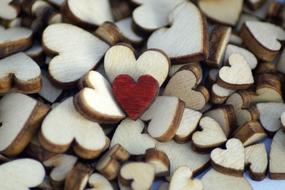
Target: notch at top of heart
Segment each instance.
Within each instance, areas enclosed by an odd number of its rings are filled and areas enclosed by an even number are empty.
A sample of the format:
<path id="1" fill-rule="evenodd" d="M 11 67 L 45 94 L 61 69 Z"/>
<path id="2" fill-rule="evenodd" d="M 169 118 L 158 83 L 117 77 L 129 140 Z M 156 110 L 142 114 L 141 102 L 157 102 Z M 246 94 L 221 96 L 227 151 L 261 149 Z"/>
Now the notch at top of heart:
<path id="1" fill-rule="evenodd" d="M 149 49 L 144 52 L 136 59 L 135 51 L 130 45 L 126 44 L 119 44 L 112 47 L 106 52 L 104 62 L 104 66 L 106 74 L 108 78 L 111 82 L 119 75 L 123 74 L 127 74 L 136 80 L 142 75 L 149 75 L 158 81 L 160 87 L 167 78 L 170 66 L 170 61 L 168 57 L 162 51 L 154 49 Z"/>

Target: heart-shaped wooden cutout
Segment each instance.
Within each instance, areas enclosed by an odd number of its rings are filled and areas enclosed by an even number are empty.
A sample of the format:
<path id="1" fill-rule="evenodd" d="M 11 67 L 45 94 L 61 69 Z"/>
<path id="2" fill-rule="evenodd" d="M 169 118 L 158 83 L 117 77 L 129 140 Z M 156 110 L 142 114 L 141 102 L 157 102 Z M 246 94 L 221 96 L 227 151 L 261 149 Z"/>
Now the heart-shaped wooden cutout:
<path id="1" fill-rule="evenodd" d="M 0 104 L 0 122 L 1 126 L 0 131 L 0 152 L 5 155 L 9 156 L 13 156 L 17 155 L 22 152 L 29 143 L 33 136 L 35 135 L 42 120 L 49 110 L 48 106 L 45 105 L 23 94 L 17 93 L 11 93 L 6 95 L 1 99 Z"/>
<path id="2" fill-rule="evenodd" d="M 65 180 L 64 187 L 65 190 L 73 189 L 76 190 L 84 189 L 88 182 L 88 180 L 90 176 L 92 173 L 92 169 L 88 166 L 79 162 L 73 168 L 68 174 Z"/>
<path id="3" fill-rule="evenodd" d="M 251 178 L 255 180 L 261 181 L 262 180 L 266 177 L 266 172 L 268 164 L 268 158 L 265 146 L 262 142 L 261 144 L 255 144 L 245 148 L 245 161 L 246 165 L 249 165 L 249 173 Z"/>
<path id="4" fill-rule="evenodd" d="M 147 149 L 156 147 L 155 146 L 156 142 L 152 137 L 145 133 L 143 133 L 144 128 L 144 124 L 141 120 L 137 120 L 135 121 L 128 119 L 124 119 L 117 128 L 114 134 L 110 145 L 111 147 L 117 144 L 119 144 L 125 148 L 130 154 L 135 155 L 143 155 Z"/>
<path id="5" fill-rule="evenodd" d="M 226 100 L 228 96 L 232 94 L 232 93 L 236 91 L 235 90 L 229 89 L 222 87 L 216 83 L 214 83 L 211 88 L 211 96 L 210 101 L 215 104 L 223 104 Z"/>
<path id="6" fill-rule="evenodd" d="M 201 181 L 197 179 L 192 179 L 192 176 L 193 174 L 190 168 L 185 166 L 183 166 L 176 169 L 171 178 L 169 189 L 170 190 L 203 190 L 203 185 Z"/>
<path id="7" fill-rule="evenodd" d="M 276 25 L 267 22 L 255 21 L 246 21 L 242 27 L 240 34 L 241 37 L 246 46 L 260 59 L 264 61 L 270 62 L 274 60 L 274 59 L 278 54 L 282 46 L 280 42 L 285 40 L 285 31 L 280 27 Z"/>
<path id="8" fill-rule="evenodd" d="M 210 159 L 210 155 L 208 154 L 200 154 L 192 150 L 192 144 L 193 143 L 189 142 L 183 144 L 179 144 L 172 140 L 167 142 L 161 143 L 157 143 L 156 148 L 161 151 L 162 151 L 168 156 L 170 163 L 170 176 L 174 173 L 176 169 L 182 166 L 186 166 L 189 167 L 194 174 L 195 175 L 205 167 L 206 167 Z"/>
<path id="9" fill-rule="evenodd" d="M 0 189 L 7 189 L 5 190 L 11 189 L 20 190 L 18 189 L 26 190 L 31 188 L 36 187 L 41 184 L 44 180 L 45 174 L 45 170 L 41 163 L 35 160 L 31 159 L 19 159 L 17 160 L 11 161 L 1 165 L 0 168 L 0 179 L 2 182 L 0 185 Z"/>
<path id="10" fill-rule="evenodd" d="M 122 185 L 129 187 L 132 189 L 138 189 L 136 190 L 143 189 L 150 189 L 155 177 L 155 170 L 152 164 L 141 162 L 131 162 L 122 166 L 121 170 L 120 171 L 119 180 Z"/>
<path id="11" fill-rule="evenodd" d="M 103 176 L 97 173 L 93 173 L 89 178 L 88 183 L 91 188 L 87 188 L 86 190 L 113 190 L 113 188 L 110 182 Z"/>
<path id="12" fill-rule="evenodd" d="M 225 24 L 234 26 L 237 22 L 241 13 L 243 5 L 243 0 L 218 0 L 214 1 L 210 0 L 199 0 L 198 4 L 201 10 L 206 16 L 215 21 Z"/>
<path id="13" fill-rule="evenodd" d="M 156 177 L 169 176 L 170 164 L 170 162 L 167 155 L 162 151 L 160 151 L 154 148 L 150 148 L 152 149 L 148 149 L 145 154 L 145 162 L 149 163 L 153 165 L 155 169 L 155 173 Z"/>
<path id="14" fill-rule="evenodd" d="M 120 44 L 112 47 L 107 51 L 105 56 L 104 63 L 105 72 L 111 82 L 119 75 L 123 74 L 127 74 L 131 76 L 135 81 L 142 75 L 149 75 L 156 79 L 160 87 L 167 77 L 169 72 L 170 62 L 166 55 L 160 51 L 152 49 L 147 50 L 136 60 L 134 49 L 130 46 L 126 44 Z"/>
<path id="15" fill-rule="evenodd" d="M 207 150 L 218 147 L 219 146 L 225 142 L 226 142 L 227 138 L 218 122 L 211 118 L 206 116 L 207 117 L 203 117 L 200 121 L 199 124 L 202 129 L 202 131 L 196 131 L 192 136 L 192 140 L 194 147 L 200 150 Z"/>
<path id="16" fill-rule="evenodd" d="M 83 0 L 79 1 L 75 0 L 68 0 L 63 4 L 62 9 L 64 14 L 63 15 L 65 19 L 74 24 L 89 28 L 95 28 L 95 27 L 100 25 L 106 21 L 113 21 L 112 13 L 111 11 L 110 2 L 105 0 Z"/>
<path id="17" fill-rule="evenodd" d="M 78 27 L 68 24 L 60 23 L 51 25 L 46 28 L 43 33 L 42 40 L 46 51 L 53 54 L 57 54 L 52 59 L 49 64 L 49 74 L 54 83 L 58 85 L 63 87 L 67 87 L 75 85 L 79 79 L 83 76 L 90 70 L 94 68 L 103 56 L 109 47 L 106 43 L 84 30 Z"/>
<path id="18" fill-rule="evenodd" d="M 251 69 L 249 65 L 243 56 L 235 53 L 230 56 L 228 61 L 230 66 L 224 66 L 219 70 L 218 81 L 217 81 L 219 85 L 226 88 L 235 90 L 236 89 L 246 89 L 250 87 L 254 82 L 254 80 Z"/>
<path id="19" fill-rule="evenodd" d="M 20 11 L 20 7 L 17 3 L 16 1 L 12 0 L 1 0 L 0 3 L 1 1 L 0 12 L 0 18 L 6 20 L 11 20 L 16 18 Z"/>
<path id="20" fill-rule="evenodd" d="M 39 137 L 40 142 L 42 146 L 50 152 L 61 153 L 65 152 L 68 148 L 72 146 L 77 155 L 83 158 L 87 159 L 91 159 L 96 157 L 100 155 L 103 150 L 107 147 L 109 143 L 109 139 L 105 136 L 104 132 L 99 124 L 86 119 L 77 112 L 73 104 L 73 97 L 70 97 L 61 103 L 52 110 L 43 121 Z"/>
<path id="21" fill-rule="evenodd" d="M 40 91 L 41 87 L 41 72 L 40 68 L 37 63 L 33 61 L 30 57 L 23 53 L 19 53 L 12 55 L 1 60 L 0 61 L 0 93 L 6 93 L 14 87 L 16 90 L 25 93 L 35 93 Z"/>
<path id="22" fill-rule="evenodd" d="M 240 140 L 236 139 L 231 139 L 227 141 L 226 146 L 226 150 L 219 148 L 214 149 L 211 153 L 211 157 L 212 165 L 214 169 L 222 173 L 223 173 L 236 176 L 242 176 L 243 174 L 244 169 L 245 165 L 245 154 L 244 147 Z"/>
<path id="23" fill-rule="evenodd" d="M 170 28 L 163 28 L 159 29 L 153 33 L 149 38 L 147 44 L 147 48 L 155 48 L 160 49 L 166 53 L 174 63 L 181 63 L 197 61 L 204 60 L 208 55 L 208 46 L 207 25 L 202 14 L 196 6 L 190 2 L 185 2 L 187 3 L 182 3 L 173 9 L 169 16 L 169 20 L 171 24 Z M 179 33 L 179 35 L 176 34 Z"/>
<path id="24" fill-rule="evenodd" d="M 169 24 L 168 16 L 172 9 L 176 7 L 179 3 L 185 2 L 185 0 L 157 0 L 153 1 L 149 0 L 131 0 L 131 2 L 139 6 L 133 11 L 132 16 L 135 24 L 138 28 L 140 31 L 149 33 L 161 27 L 165 26 Z"/>
<path id="25" fill-rule="evenodd" d="M 144 121 L 150 121 L 147 128 L 147 132 L 154 138 L 160 141 L 167 141 L 173 138 L 175 135 L 180 123 L 183 114 L 184 108 L 184 103 L 177 98 L 176 97 L 160 96 L 158 97 L 157 97 L 153 103 L 140 118 Z"/>
<path id="26" fill-rule="evenodd" d="M 98 72 L 94 71 L 90 71 L 89 73 L 82 78 L 80 82 L 82 90 L 75 96 L 74 101 L 75 106 L 78 111 L 86 118 L 94 121 L 111 123 L 118 122 L 124 118 L 125 116 L 116 102 L 113 97 L 111 87 L 106 79 Z"/>
<path id="27" fill-rule="evenodd" d="M 192 109 L 196 110 L 200 110 L 205 106 L 209 99 L 209 93 L 207 89 L 203 86 L 197 84 L 198 78 L 201 78 L 195 72 L 192 68 L 184 68 L 186 69 L 182 69 L 174 74 L 171 78 L 166 86 L 164 91 L 164 95 L 169 96 L 174 96 L 179 98 L 180 99 L 185 102 L 185 106 Z"/>
<path id="28" fill-rule="evenodd" d="M 204 188 L 204 190 L 230 190 L 228 189 L 235 190 L 253 190 L 253 189 L 250 184 L 246 179 L 245 177 L 239 177 L 228 175 L 226 175 L 217 171 L 213 169 L 211 169 L 203 176 L 201 180 L 203 184 Z"/>
<path id="29" fill-rule="evenodd" d="M 134 120 L 136 120 L 150 105 L 158 94 L 159 88 L 158 82 L 151 76 L 149 75 L 143 75 L 139 77 L 137 81 L 136 81 L 128 75 L 118 75 L 114 80 L 112 84 L 112 89 L 114 97 L 123 110 L 127 113 L 128 117 Z"/>
<path id="30" fill-rule="evenodd" d="M 33 33 L 31 29 L 20 27 L 14 27 L 7 29 L 3 28 L 5 27 L 0 26 L 0 58 L 2 58 L 11 54 L 19 52 L 26 49 L 32 45 L 32 37 Z"/>
<path id="31" fill-rule="evenodd" d="M 285 111 L 285 104 L 281 103 L 275 103 L 269 102 L 271 103 L 258 103 L 257 106 L 257 110 L 258 110 L 260 115 L 259 119 L 263 127 L 270 133 L 274 133 L 280 129 L 282 125 L 280 119 L 281 114 Z"/>
<path id="32" fill-rule="evenodd" d="M 281 130 L 279 130 L 275 135 L 273 138 L 270 151 L 269 168 L 270 177 L 273 179 L 277 179 L 284 180 L 285 178 L 285 165 L 283 164 L 285 160 L 285 151 L 284 147 L 285 143 L 285 133 Z"/>

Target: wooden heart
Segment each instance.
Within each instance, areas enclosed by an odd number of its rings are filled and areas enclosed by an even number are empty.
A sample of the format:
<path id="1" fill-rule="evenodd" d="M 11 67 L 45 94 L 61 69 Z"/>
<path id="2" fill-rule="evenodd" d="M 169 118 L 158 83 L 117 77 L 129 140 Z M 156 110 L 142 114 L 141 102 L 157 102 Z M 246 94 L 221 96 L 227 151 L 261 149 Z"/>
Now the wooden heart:
<path id="1" fill-rule="evenodd" d="M 184 108 L 184 103 L 177 98 L 175 97 L 162 96 L 158 96 L 153 103 L 145 112 L 140 118 L 144 121 L 150 121 L 147 128 L 147 132 L 154 138 L 160 141 L 167 141 L 173 138 L 175 135 L 180 123 L 182 116 Z"/>
<path id="2" fill-rule="evenodd" d="M 23 94 L 17 93 L 11 93 L 6 95 L 1 99 L 0 104 L 0 122 L 1 126 L 0 131 L 0 152 L 5 155 L 10 156 L 15 156 L 21 153 L 29 143 L 33 136 L 35 135 L 42 120 L 49 110 L 49 107 L 41 103 L 30 97 Z"/>
<path id="3" fill-rule="evenodd" d="M 270 102 L 272 103 L 258 103 L 257 106 L 257 110 L 259 111 L 260 115 L 259 119 L 263 127 L 270 133 L 274 133 L 280 129 L 282 125 L 280 119 L 281 114 L 285 111 L 285 104 L 281 103 L 274 103 Z"/>
<path id="4" fill-rule="evenodd" d="M 120 173 L 119 180 L 122 185 L 129 187 L 132 189 L 150 189 L 155 177 L 155 170 L 152 164 L 141 162 L 130 162 L 124 165 L 123 165 L 120 171 Z"/>
<path id="5" fill-rule="evenodd" d="M 37 63 L 33 61 L 30 57 L 23 53 L 19 53 L 12 55 L 1 60 L 0 61 L 0 93 L 7 93 L 13 88 L 24 93 L 35 93 L 40 91 L 41 85 L 41 72 L 40 68 Z"/>
<path id="6" fill-rule="evenodd" d="M 167 155 L 162 151 L 160 151 L 154 148 L 153 148 L 146 150 L 145 157 L 145 162 L 149 163 L 153 165 L 155 169 L 155 175 L 156 177 L 169 176 L 170 164 L 170 162 Z"/>
<path id="7" fill-rule="evenodd" d="M 165 54 L 157 50 L 146 50 L 137 60 L 135 56 L 135 51 L 128 45 L 124 44 L 120 44 L 112 47 L 107 51 L 105 56 L 104 63 L 105 72 L 111 82 L 119 75 L 123 74 L 127 74 L 131 76 L 135 81 L 142 75 L 149 75 L 156 79 L 161 87 L 168 75 L 170 64 L 169 60 Z"/>
<path id="8" fill-rule="evenodd" d="M 162 143 L 157 143 L 156 148 L 161 151 L 162 151 L 168 156 L 170 163 L 170 176 L 174 173 L 176 169 L 182 166 L 186 166 L 190 168 L 194 175 L 198 173 L 205 167 L 206 167 L 210 159 L 210 158 L 209 154 L 200 154 L 192 150 L 191 145 L 192 147 L 192 142 L 188 142 L 183 144 L 179 144 L 174 141 L 170 141 Z"/>
<path id="9" fill-rule="evenodd" d="M 243 4 L 243 0 L 218 0 L 214 1 L 208 0 L 199 0 L 198 4 L 201 10 L 206 16 L 215 21 L 225 24 L 234 26 L 237 22 L 241 13 Z"/>
<path id="10" fill-rule="evenodd" d="M 89 0 L 83 0 L 79 1 L 73 0 L 66 0 L 62 7 L 63 13 L 64 18 L 73 23 L 77 25 L 89 28 L 95 28 L 95 27 L 100 25 L 106 21 L 113 21 L 113 19 L 110 5 L 109 1 L 101 0 L 95 0 L 97 1 Z"/>
<path id="11" fill-rule="evenodd" d="M 75 96 L 74 101 L 75 106 L 78 111 L 86 118 L 94 121 L 110 123 L 114 123 L 118 122 L 124 118 L 125 116 L 116 102 L 113 97 L 111 87 L 106 79 L 98 72 L 94 71 L 91 71 L 81 79 L 81 86 L 82 90 Z"/>
<path id="12" fill-rule="evenodd" d="M 0 18 L 6 20 L 11 20 L 16 18 L 20 11 L 20 7 L 15 1 L 11 0 L 3 0 L 1 1 L 0 14 Z"/>
<path id="13" fill-rule="evenodd" d="M 231 139 L 227 141 L 226 146 L 226 150 L 219 148 L 214 149 L 211 153 L 211 157 L 212 165 L 214 169 L 222 173 L 223 173 L 236 176 L 242 176 L 243 174 L 244 169 L 245 165 L 245 154 L 243 144 L 237 139 Z"/>
<path id="14" fill-rule="evenodd" d="M 68 24 L 61 23 L 51 25 L 46 28 L 43 33 L 42 40 L 46 51 L 52 54 L 59 54 L 52 58 L 49 64 L 49 74 L 54 83 L 60 86 L 65 87 L 74 86 L 80 78 L 86 74 L 90 70 L 94 68 L 105 53 L 109 47 L 106 43 L 84 30 L 78 27 Z"/>
<path id="15" fill-rule="evenodd" d="M 170 184 L 169 186 L 169 190 L 203 190 L 203 185 L 201 181 L 197 179 L 192 179 L 192 176 L 193 174 L 189 167 L 183 166 L 176 169 L 171 178 Z"/>
<path id="16" fill-rule="evenodd" d="M 17 160 L 11 161 L 1 165 L 0 168 L 0 179 L 2 182 L 0 185 L 0 189 L 22 189 L 24 190 L 39 186 L 44 180 L 45 174 L 45 170 L 41 163 L 35 160 L 31 159 L 19 159 Z"/>
<path id="17" fill-rule="evenodd" d="M 270 177 L 273 179 L 277 179 L 284 180 L 285 178 L 285 167 L 283 163 L 284 163 L 285 157 L 285 151 L 284 147 L 285 143 L 285 133 L 281 130 L 279 130 L 275 135 L 273 138 L 270 151 L 269 167 Z"/>
<path id="18" fill-rule="evenodd" d="M 204 188 L 204 190 L 230 190 L 228 189 L 235 190 L 253 190 L 253 189 L 250 184 L 246 179 L 245 177 L 240 177 L 228 175 L 226 175 L 217 171 L 213 169 L 211 169 L 203 176 L 201 180 L 203 184 Z"/>
<path id="19" fill-rule="evenodd" d="M 238 54 L 232 54 L 229 58 L 229 65 L 231 66 L 224 66 L 219 70 L 218 81 L 217 81 L 220 86 L 230 89 L 246 89 L 250 87 L 254 82 L 254 81 L 251 69 L 249 65 L 242 55 Z"/>
<path id="20" fill-rule="evenodd" d="M 14 27 L 7 29 L 3 28 L 5 27 L 0 26 L 0 37 L 1 35 L 0 42 L 0 58 L 2 58 L 11 54 L 16 53 L 22 51 L 26 49 L 32 45 L 32 39 L 33 31 L 27 28 L 21 27 Z"/>
<path id="21" fill-rule="evenodd" d="M 249 165 L 249 169 L 250 177 L 255 180 L 261 181 L 262 180 L 266 177 L 266 172 L 268 164 L 268 158 L 265 146 L 263 143 L 259 143 L 261 144 L 255 144 L 245 148 L 245 161 L 246 165 Z"/>
<path id="22" fill-rule="evenodd" d="M 124 119 L 117 128 L 114 134 L 110 145 L 111 147 L 117 144 L 119 144 L 125 148 L 130 154 L 135 155 L 143 155 L 147 149 L 156 147 L 155 146 L 156 142 L 152 137 L 145 133 L 143 133 L 144 128 L 144 124 L 141 120 L 137 120 L 135 121 L 128 119 Z"/>
<path id="23" fill-rule="evenodd" d="M 40 142 L 42 146 L 50 152 L 61 153 L 65 152 L 69 147 L 72 147 L 78 156 L 87 159 L 91 159 L 96 157 L 100 155 L 103 150 L 107 147 L 109 143 L 109 139 L 105 136 L 104 132 L 99 124 L 86 119 L 77 112 L 73 104 L 73 97 L 70 97 L 61 103 L 52 110 L 43 121 L 39 137 Z"/>
<path id="24" fill-rule="evenodd" d="M 248 48 L 260 59 L 264 61 L 270 62 L 274 60 L 274 59 L 278 54 L 282 46 L 280 42 L 285 40 L 285 31 L 280 27 L 276 25 L 267 22 L 255 21 L 248 21 L 246 22 L 245 22 L 241 30 L 240 35 L 243 40 L 243 41 Z"/>
<path id="25" fill-rule="evenodd" d="M 208 47 L 207 26 L 205 21 L 200 11 L 194 4 L 188 2 L 186 3 L 182 3 L 173 9 L 169 16 L 169 19 L 172 23 L 170 28 L 163 28 L 159 29 L 153 33 L 149 38 L 147 44 L 147 48 L 155 48 L 160 49 L 166 53 L 174 63 L 181 63 L 197 61 L 204 60 L 208 55 Z M 176 34 L 179 33 L 179 35 Z M 191 35 L 188 34 L 191 33 Z"/>
<path id="26" fill-rule="evenodd" d="M 138 78 L 137 82 L 132 78 L 128 75 L 118 75 L 114 80 L 112 84 L 112 89 L 114 97 L 123 110 L 127 113 L 128 117 L 134 120 L 136 120 L 149 106 L 153 101 L 157 95 L 159 87 L 158 83 L 152 76 L 148 75 L 143 75 Z"/>
<path id="27" fill-rule="evenodd" d="M 92 173 L 92 169 L 88 166 L 79 162 L 73 168 L 68 174 L 65 180 L 64 187 L 65 190 L 70 189 L 80 189 L 84 188 L 87 184 L 88 183 L 88 179 Z"/>
<path id="28" fill-rule="evenodd" d="M 113 187 L 109 181 L 103 176 L 97 173 L 93 173 L 89 178 L 88 183 L 91 188 L 87 188 L 86 190 L 95 190 L 93 189 L 100 190 L 113 190 Z"/>
<path id="29" fill-rule="evenodd" d="M 234 92 L 236 91 L 234 90 L 222 87 L 216 83 L 214 83 L 211 88 L 211 96 L 210 101 L 214 104 L 223 104 L 225 102 L 228 97 L 229 96 Z"/>
<path id="30" fill-rule="evenodd" d="M 151 32 L 161 27 L 165 26 L 169 24 L 168 16 L 172 9 L 180 3 L 185 2 L 185 0 L 158 0 L 154 1 L 146 0 L 131 0 L 131 2 L 139 6 L 133 11 L 132 15 L 134 22 L 138 28 L 144 32 Z"/>
<path id="31" fill-rule="evenodd" d="M 199 124 L 202 129 L 202 131 L 196 131 L 192 136 L 192 140 L 193 144 L 197 149 L 202 150 L 207 150 L 218 147 L 219 146 L 225 142 L 226 142 L 227 138 L 223 131 L 223 130 L 217 121 L 209 117 L 204 117 L 200 120 Z"/>
<path id="32" fill-rule="evenodd" d="M 253 53 L 246 49 L 235 45 L 229 44 L 226 49 L 224 57 L 224 62 L 226 63 L 231 55 L 237 53 L 235 54 L 239 54 L 244 57 L 246 61 L 249 65 L 251 69 L 257 68 L 256 67 L 258 63 L 256 56 Z"/>
<path id="33" fill-rule="evenodd" d="M 198 86 L 197 81 L 200 76 L 197 76 L 194 70 L 190 69 L 182 69 L 174 74 L 171 78 L 166 86 L 164 91 L 164 95 L 169 96 L 173 96 L 177 97 L 183 101 L 185 102 L 185 106 L 192 109 L 196 110 L 200 110 L 205 106 L 209 99 L 209 93 L 207 89 L 206 88 L 202 86 Z"/>

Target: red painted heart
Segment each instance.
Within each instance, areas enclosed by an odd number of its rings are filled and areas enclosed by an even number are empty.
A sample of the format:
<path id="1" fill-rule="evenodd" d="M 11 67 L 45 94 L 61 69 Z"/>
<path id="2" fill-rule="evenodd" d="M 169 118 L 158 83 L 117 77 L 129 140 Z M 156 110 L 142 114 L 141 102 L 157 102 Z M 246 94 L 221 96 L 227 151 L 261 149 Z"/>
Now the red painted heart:
<path id="1" fill-rule="evenodd" d="M 124 75 L 120 75 L 115 78 L 112 84 L 112 88 L 114 96 L 116 100 L 121 107 L 127 114 L 131 119 L 136 120 L 150 105 L 155 98 L 158 92 L 159 86 L 158 82 L 151 76 L 149 75 L 144 75 L 140 76 L 137 82 L 131 77 L 128 75 L 122 74 Z"/>

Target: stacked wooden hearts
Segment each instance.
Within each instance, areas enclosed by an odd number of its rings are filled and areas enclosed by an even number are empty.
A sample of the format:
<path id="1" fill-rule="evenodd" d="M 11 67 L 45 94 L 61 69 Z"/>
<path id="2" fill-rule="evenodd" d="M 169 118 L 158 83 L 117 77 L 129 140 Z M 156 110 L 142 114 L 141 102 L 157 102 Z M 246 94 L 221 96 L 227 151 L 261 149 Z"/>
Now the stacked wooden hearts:
<path id="1" fill-rule="evenodd" d="M 271 186 L 277 189 L 285 189 L 285 106 L 283 98 L 283 88 L 285 69 L 285 51 L 282 46 L 285 39 L 285 4 L 271 0 L 149 0 L 0 0 L 0 190 L 38 189 L 43 190 L 153 190 L 250 190 Z"/>

